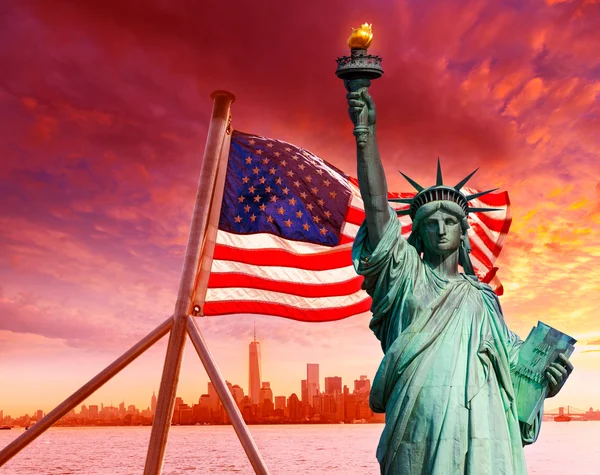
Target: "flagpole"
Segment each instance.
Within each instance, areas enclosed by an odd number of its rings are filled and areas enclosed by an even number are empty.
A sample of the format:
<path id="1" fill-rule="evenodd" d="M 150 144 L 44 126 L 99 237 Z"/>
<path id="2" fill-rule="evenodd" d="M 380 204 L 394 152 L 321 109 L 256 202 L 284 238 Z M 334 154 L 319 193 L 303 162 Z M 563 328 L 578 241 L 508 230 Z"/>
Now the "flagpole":
<path id="1" fill-rule="evenodd" d="M 223 142 L 215 184 L 215 190 L 213 196 L 213 200 L 211 204 L 204 244 L 201 257 L 195 290 L 192 315 L 197 316 L 204 316 L 203 307 L 209 282 L 217 236 L 222 204 L 228 164 L 228 160 L 231 138 L 231 131 L 229 126 Z"/>
<path id="2" fill-rule="evenodd" d="M 177 386 L 186 336 L 187 317 L 191 312 L 191 308 L 197 270 L 205 235 L 211 205 L 219 159 L 226 132 L 230 106 L 235 99 L 232 93 L 224 91 L 216 91 L 211 94 L 213 101 L 213 108 L 197 191 L 195 206 L 192 219 L 174 314 L 174 320 L 169 339 L 155 413 L 146 460 L 144 475 L 157 475 L 161 473 L 169 430 L 174 407 Z"/>
<path id="3" fill-rule="evenodd" d="M 251 435 L 218 367 L 215 362 L 197 324 L 196 319 L 192 316 L 188 316 L 187 330 L 191 340 L 223 405 L 244 450 L 256 474 L 263 475 L 269 475 L 268 469 Z M 203 308 L 214 254 L 226 178 L 231 135 L 228 129 L 221 152 L 212 203 L 198 275 L 194 300 L 194 315 L 203 315 Z"/>
<path id="4" fill-rule="evenodd" d="M 0 451 L 0 467 L 4 464 L 69 412 L 86 399 L 98 389 L 159 340 L 170 330 L 172 323 L 171 317 L 158 327 L 112 363 L 45 416 Z"/>
<path id="5" fill-rule="evenodd" d="M 243 419 L 238 407 L 229 390 L 210 352 L 193 316 L 188 316 L 187 329 L 191 340 L 210 378 L 221 401 L 228 415 L 236 433 L 256 474 L 261 475 L 270 475 L 268 469 Z"/>

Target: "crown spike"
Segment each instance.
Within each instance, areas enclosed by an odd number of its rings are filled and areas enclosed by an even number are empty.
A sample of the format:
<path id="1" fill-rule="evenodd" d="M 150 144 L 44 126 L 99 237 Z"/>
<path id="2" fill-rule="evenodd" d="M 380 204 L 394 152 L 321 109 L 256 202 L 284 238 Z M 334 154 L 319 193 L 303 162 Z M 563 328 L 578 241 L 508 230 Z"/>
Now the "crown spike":
<path id="1" fill-rule="evenodd" d="M 470 213 L 477 212 L 481 212 L 498 211 L 502 211 L 505 209 L 501 208 L 483 208 L 473 207 L 469 207 L 468 210 Z"/>
<path id="2" fill-rule="evenodd" d="M 423 190 L 424 188 L 416 182 L 406 175 L 400 171 L 399 171 L 404 178 L 419 192 Z"/>
<path id="3" fill-rule="evenodd" d="M 479 167 L 478 167 L 466 177 L 462 180 L 456 185 L 454 187 L 457 191 L 461 191 L 460 190 L 470 179 L 479 169 Z"/>
<path id="4" fill-rule="evenodd" d="M 470 195 L 466 195 L 467 201 L 470 201 L 474 199 L 492 192 L 497 190 L 500 188 L 495 188 L 493 189 L 492 189 L 480 192 Z"/>
<path id="5" fill-rule="evenodd" d="M 410 213 L 410 209 L 406 209 L 402 210 L 397 210 L 395 211 L 397 215 L 398 216 L 409 215 Z"/>
<path id="6" fill-rule="evenodd" d="M 403 203 L 411 204 L 413 200 L 413 198 L 392 198 L 387 200 L 390 202 Z"/>
<path id="7" fill-rule="evenodd" d="M 439 157 L 438 156 L 437 169 L 436 186 L 443 186 L 443 182 L 441 166 Z"/>

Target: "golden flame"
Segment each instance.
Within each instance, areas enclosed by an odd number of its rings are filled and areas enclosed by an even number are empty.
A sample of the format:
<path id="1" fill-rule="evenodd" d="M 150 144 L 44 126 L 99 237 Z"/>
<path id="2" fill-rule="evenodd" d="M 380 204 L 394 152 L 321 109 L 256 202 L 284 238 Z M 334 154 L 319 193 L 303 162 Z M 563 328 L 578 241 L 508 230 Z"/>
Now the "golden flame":
<path id="1" fill-rule="evenodd" d="M 352 33 L 348 40 L 348 44 L 351 49 L 367 49 L 370 45 L 372 41 L 373 37 L 372 30 L 372 24 L 365 23 L 358 28 L 359 29 L 352 28 Z"/>

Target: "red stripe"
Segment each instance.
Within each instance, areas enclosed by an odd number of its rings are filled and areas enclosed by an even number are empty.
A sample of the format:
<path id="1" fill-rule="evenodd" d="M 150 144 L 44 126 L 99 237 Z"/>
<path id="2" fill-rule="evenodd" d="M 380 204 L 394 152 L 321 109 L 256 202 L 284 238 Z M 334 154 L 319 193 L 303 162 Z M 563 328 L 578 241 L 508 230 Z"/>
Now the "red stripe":
<path id="1" fill-rule="evenodd" d="M 510 204 L 510 200 L 509 200 L 507 192 L 502 192 L 500 193 L 491 193 L 480 197 L 476 199 L 487 206 L 494 207 L 504 207 Z"/>
<path id="2" fill-rule="evenodd" d="M 487 274 L 487 271 L 493 267 L 493 265 L 489 258 L 477 247 L 472 245 L 472 249 L 470 254 L 477 258 L 485 268 L 484 270 Z"/>
<path id="3" fill-rule="evenodd" d="M 498 279 L 498 283 L 492 283 L 497 285 L 493 285 L 494 291 L 498 296 L 502 296 L 504 294 L 504 290 L 503 286 L 499 280 Z"/>
<path id="4" fill-rule="evenodd" d="M 313 254 L 296 254 L 286 250 L 278 249 L 242 249 L 221 244 L 216 244 L 213 259 L 226 260 L 261 266 L 275 266 L 292 267 L 307 270 L 325 270 L 349 266 L 352 265 L 351 252 L 350 247 L 341 248 L 337 247 L 328 252 L 321 252 Z"/>
<path id="5" fill-rule="evenodd" d="M 489 229 L 499 233 L 505 232 L 506 233 L 509 229 L 505 229 L 508 220 L 508 226 L 510 226 L 510 220 L 503 219 L 501 220 L 495 219 L 491 217 L 485 213 L 477 213 L 477 215 L 483 224 L 489 228 Z"/>
<path id="6" fill-rule="evenodd" d="M 364 210 L 357 208 L 349 206 L 346 215 L 346 221 L 353 224 L 357 225 L 361 225 L 365 218 L 365 214 Z"/>
<path id="7" fill-rule="evenodd" d="M 363 276 L 357 276 L 348 280 L 343 282 L 316 284 L 308 284 L 287 282 L 278 280 L 271 280 L 245 274 L 237 273 L 211 273 L 207 287 L 212 288 L 226 288 L 241 287 L 272 291 L 290 294 L 305 297 L 327 297 L 349 295 L 361 290 Z"/>
<path id="8" fill-rule="evenodd" d="M 487 283 L 489 284 L 495 277 L 498 270 L 498 268 L 497 267 L 493 267 L 492 269 L 488 271 L 486 275 L 482 278 L 482 282 Z"/>
<path id="9" fill-rule="evenodd" d="M 338 320 L 369 311 L 371 306 L 371 299 L 367 298 L 364 300 L 348 306 L 344 307 L 321 309 L 303 309 L 278 303 L 248 301 L 242 300 L 236 301 L 228 300 L 230 301 L 205 302 L 203 312 L 205 316 L 212 316 L 232 314 L 257 314 L 278 316 L 295 320 L 309 322 L 322 322 Z"/>
<path id="10" fill-rule="evenodd" d="M 481 240 L 486 247 L 493 253 L 495 257 L 499 257 L 498 256 L 501 250 L 501 246 L 498 246 L 496 242 L 488 236 L 483 228 L 479 223 L 472 221 L 469 225 Z M 472 243 L 474 247 L 476 243 Z"/>
<path id="11" fill-rule="evenodd" d="M 354 238 L 352 238 L 343 234 L 341 234 L 340 241 L 340 245 L 341 245 L 354 242 Z"/>
<path id="12" fill-rule="evenodd" d="M 348 207 L 345 221 L 360 226 L 363 222 L 365 218 L 365 211 L 354 207 Z M 412 231 L 412 223 L 409 224 L 402 226 L 402 232 L 405 233 Z"/>

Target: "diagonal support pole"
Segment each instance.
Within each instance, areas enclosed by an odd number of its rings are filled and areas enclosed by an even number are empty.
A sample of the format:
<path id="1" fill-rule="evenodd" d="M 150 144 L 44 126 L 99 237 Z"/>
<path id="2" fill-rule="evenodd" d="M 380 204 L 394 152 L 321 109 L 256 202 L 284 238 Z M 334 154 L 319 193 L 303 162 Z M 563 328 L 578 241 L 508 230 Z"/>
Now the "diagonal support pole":
<path id="1" fill-rule="evenodd" d="M 171 328 L 173 321 L 172 316 L 154 330 L 97 375 L 25 432 L 0 451 L 0 467 L 48 429 L 55 423 L 87 398 L 165 335 Z"/>
<path id="2" fill-rule="evenodd" d="M 197 191 L 196 200 L 188 240 L 174 315 L 174 321 L 167 349 L 157 403 L 146 460 L 144 475 L 157 475 L 161 474 L 174 405 L 186 337 L 187 316 L 191 313 L 192 300 L 194 293 L 197 273 L 214 191 L 219 160 L 227 128 L 230 105 L 235 98 L 231 93 L 224 91 L 216 91 L 210 96 L 214 99 L 213 108 Z"/>
<path id="3" fill-rule="evenodd" d="M 269 475 L 268 470 L 233 398 L 215 362 L 201 333 L 196 321 L 192 316 L 188 316 L 187 323 L 187 331 L 198 354 L 211 380 L 251 464 L 257 475 Z M 197 278 L 194 300 L 194 314 L 202 314 L 213 260 L 223 197 L 227 173 L 231 134 L 229 133 L 225 135 L 220 157 L 213 196 Z"/>
<path id="4" fill-rule="evenodd" d="M 269 472 L 261 455 L 244 421 L 237 405 L 224 381 L 224 379 L 215 363 L 213 358 L 199 329 L 193 316 L 188 316 L 187 323 L 187 330 L 191 340 L 209 376 L 237 434 L 240 441 L 256 474 L 261 475 L 269 475 Z"/>

